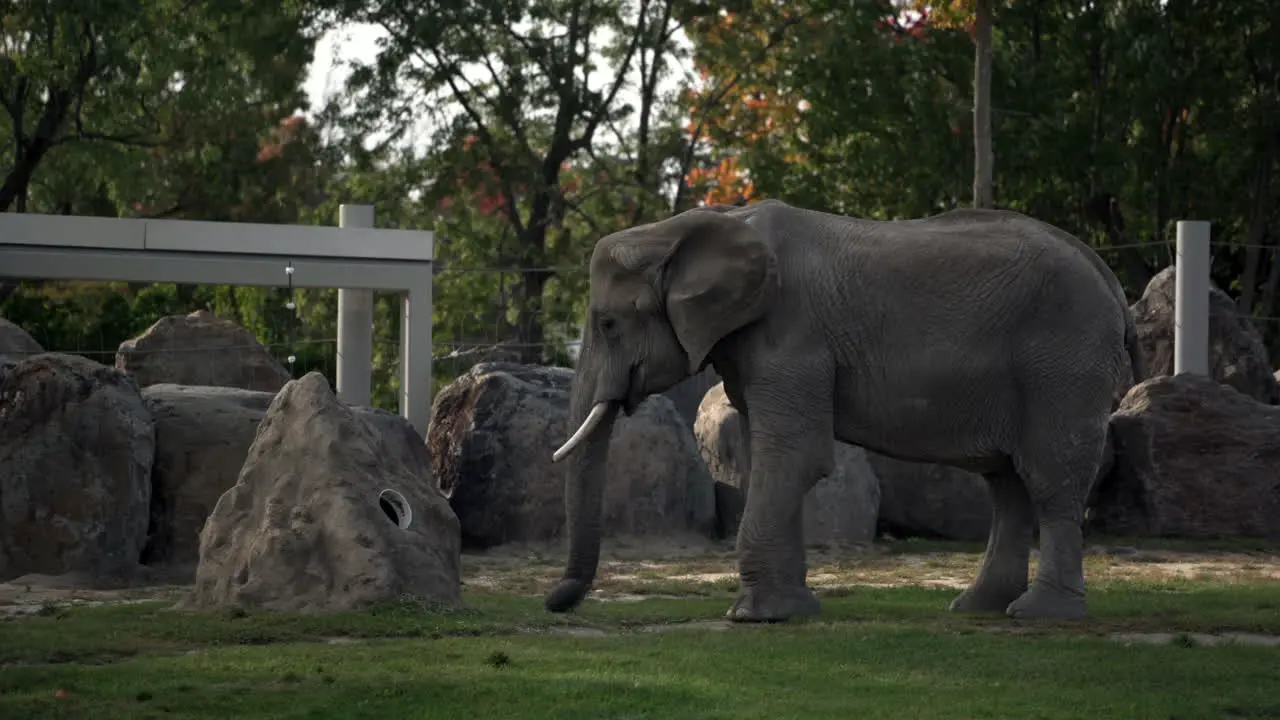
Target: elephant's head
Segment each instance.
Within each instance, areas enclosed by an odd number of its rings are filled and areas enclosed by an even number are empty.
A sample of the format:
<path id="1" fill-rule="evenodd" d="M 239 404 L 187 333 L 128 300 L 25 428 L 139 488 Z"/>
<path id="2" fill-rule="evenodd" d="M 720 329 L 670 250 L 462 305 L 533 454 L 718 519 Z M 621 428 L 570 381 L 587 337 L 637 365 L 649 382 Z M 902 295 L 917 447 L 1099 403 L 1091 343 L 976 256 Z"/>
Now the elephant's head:
<path id="1" fill-rule="evenodd" d="M 759 319 L 775 301 L 779 286 L 777 259 L 763 235 L 745 222 L 725 213 L 728 207 L 692 209 L 663 221 L 615 233 L 598 241 L 590 262 L 590 297 L 582 345 L 571 393 L 570 420 L 578 429 L 553 456 L 556 461 L 568 458 L 565 486 L 566 514 L 570 553 L 564 578 L 546 597 L 547 610 L 562 612 L 577 606 L 589 590 L 598 566 L 604 477 L 609 438 L 619 407 L 629 414 L 650 394 L 661 393 L 706 365 L 713 347 L 729 334 Z"/>

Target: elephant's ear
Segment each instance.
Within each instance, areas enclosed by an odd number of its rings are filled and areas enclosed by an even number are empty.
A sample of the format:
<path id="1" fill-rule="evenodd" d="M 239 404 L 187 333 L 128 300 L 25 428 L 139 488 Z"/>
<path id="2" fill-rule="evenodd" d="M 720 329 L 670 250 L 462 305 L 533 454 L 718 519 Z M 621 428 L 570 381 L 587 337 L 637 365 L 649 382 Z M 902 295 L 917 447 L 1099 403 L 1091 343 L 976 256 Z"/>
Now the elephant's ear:
<path id="1" fill-rule="evenodd" d="M 677 238 L 662 268 L 666 312 L 678 339 L 688 356 L 690 374 L 700 370 L 713 346 L 730 333 L 760 318 L 775 301 L 780 284 L 776 257 L 760 232 L 745 222 L 716 212 L 691 211 L 671 219 L 677 223 Z"/>

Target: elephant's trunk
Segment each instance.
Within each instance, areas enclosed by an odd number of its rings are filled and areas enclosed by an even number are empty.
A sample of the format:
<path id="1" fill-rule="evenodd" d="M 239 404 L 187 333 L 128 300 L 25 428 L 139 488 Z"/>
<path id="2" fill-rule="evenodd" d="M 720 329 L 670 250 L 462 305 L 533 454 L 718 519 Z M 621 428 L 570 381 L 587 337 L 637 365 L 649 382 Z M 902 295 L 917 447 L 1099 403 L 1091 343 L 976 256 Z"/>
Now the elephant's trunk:
<path id="1" fill-rule="evenodd" d="M 571 427 L 586 431 L 584 435 L 564 444 L 570 450 L 564 458 L 567 462 L 565 485 L 566 524 L 569 541 L 569 559 L 563 578 L 545 598 L 545 607 L 552 612 L 565 612 L 578 606 L 589 591 L 597 570 L 599 559 L 604 481 L 609 441 L 618 409 L 617 402 L 594 403 L 595 379 L 590 370 L 591 362 L 582 362 L 575 378 L 570 410 Z M 581 445 L 575 451 L 570 445 Z"/>

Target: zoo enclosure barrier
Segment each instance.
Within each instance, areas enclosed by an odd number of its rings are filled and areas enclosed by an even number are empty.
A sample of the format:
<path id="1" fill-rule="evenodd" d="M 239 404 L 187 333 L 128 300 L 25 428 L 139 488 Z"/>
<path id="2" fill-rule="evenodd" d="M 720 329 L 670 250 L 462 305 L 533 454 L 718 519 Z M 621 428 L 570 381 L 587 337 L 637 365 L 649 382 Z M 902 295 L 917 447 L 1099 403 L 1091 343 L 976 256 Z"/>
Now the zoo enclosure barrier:
<path id="1" fill-rule="evenodd" d="M 434 233 L 424 231 L 374 229 L 373 206 L 342 205 L 337 227 L 69 216 L 10 213 L 0 214 L 0 278 L 41 280 L 251 286 L 289 289 L 288 311 L 297 313 L 293 295 L 294 288 L 338 288 L 337 334 L 335 338 L 337 395 L 345 402 L 370 405 L 373 340 L 374 291 L 394 291 L 399 297 L 398 410 L 421 434 L 426 432 L 431 403 L 432 294 Z M 292 352 L 284 359 L 293 366 Z"/>
<path id="2" fill-rule="evenodd" d="M 337 228 L 0 214 L 0 277 L 257 285 L 277 288 L 284 296 L 271 299 L 289 310 L 288 330 L 273 332 L 261 342 L 296 377 L 313 368 L 335 378 L 339 398 L 348 402 L 372 405 L 374 371 L 396 394 L 376 404 L 395 404 L 419 431 L 425 433 L 433 392 L 481 361 L 537 362 L 571 367 L 576 357 L 579 330 L 573 322 L 586 281 L 586 268 L 441 267 L 433 263 L 434 238 L 430 232 L 373 229 L 375 208 L 365 205 L 342 205 Z M 1172 256 L 1176 260 L 1175 372 L 1208 373 L 1209 270 L 1212 246 L 1230 245 L 1211 241 L 1208 222 L 1180 220 Z M 302 288 L 337 287 L 336 333 L 332 322 L 323 333 L 300 322 L 295 301 Z M 564 281 L 565 287 L 549 293 L 535 313 L 521 303 L 520 280 L 535 271 L 546 271 Z M 399 317 L 389 336 L 375 337 L 373 318 L 379 290 L 399 296 Z M 193 344 L 163 351 L 189 355 L 187 365 L 216 362 L 217 355 L 253 349 L 224 343 L 214 348 Z M 112 365 L 119 349 L 108 340 L 53 348 L 37 336 L 47 349 L 81 354 Z M 1151 243 L 1094 248 L 1114 265 L 1114 252 Z M 241 371 L 247 375 L 270 370 L 250 364 Z M 433 287 L 442 320 L 433 320 Z M 1254 318 L 1254 323 L 1280 323 L 1280 318 Z M 386 321 L 386 302 L 378 310 Z"/>

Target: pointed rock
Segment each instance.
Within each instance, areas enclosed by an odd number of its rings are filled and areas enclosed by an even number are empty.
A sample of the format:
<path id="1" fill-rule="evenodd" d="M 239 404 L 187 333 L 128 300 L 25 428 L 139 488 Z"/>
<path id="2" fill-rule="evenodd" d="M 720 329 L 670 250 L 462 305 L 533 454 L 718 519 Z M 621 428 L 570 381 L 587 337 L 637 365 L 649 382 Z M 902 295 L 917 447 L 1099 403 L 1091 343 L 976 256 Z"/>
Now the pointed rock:
<path id="1" fill-rule="evenodd" d="M 219 318 L 204 309 L 187 314 L 163 317 L 140 335 L 121 344 L 116 355 L 116 366 L 132 375 L 140 387 L 163 383 L 197 386 L 222 386 L 277 393 L 291 378 L 290 374 L 250 332 L 231 321 Z"/>
<path id="2" fill-rule="evenodd" d="M 234 605 L 280 610 L 331 610 L 354 609 L 407 596 L 454 606 L 460 600 L 460 537 L 458 521 L 432 478 L 429 458 L 421 438 L 405 420 L 386 412 L 354 410 L 337 400 L 322 374 L 314 372 L 288 384 L 275 396 L 256 435 L 236 484 L 222 495 L 201 532 L 196 584 L 187 607 Z"/>

